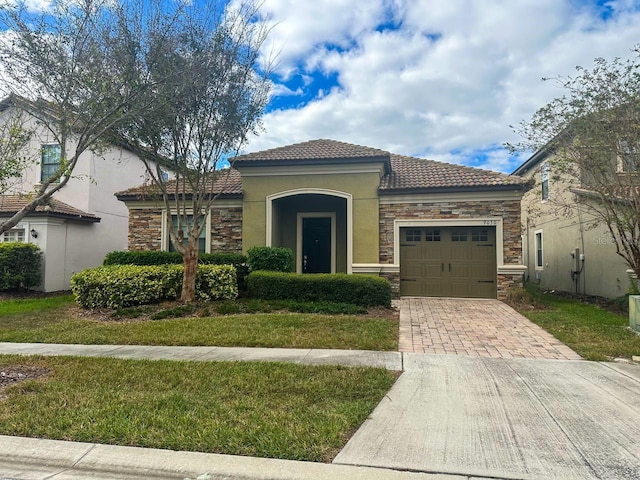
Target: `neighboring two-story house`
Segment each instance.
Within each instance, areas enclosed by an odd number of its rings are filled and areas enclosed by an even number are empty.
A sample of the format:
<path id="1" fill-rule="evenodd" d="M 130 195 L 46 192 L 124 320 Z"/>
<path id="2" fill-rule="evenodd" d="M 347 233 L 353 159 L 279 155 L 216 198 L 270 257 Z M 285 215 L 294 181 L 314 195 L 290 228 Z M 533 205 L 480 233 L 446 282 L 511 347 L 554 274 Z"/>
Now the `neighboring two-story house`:
<path id="1" fill-rule="evenodd" d="M 0 235 L 0 241 L 22 241 L 35 244 L 43 251 L 43 272 L 41 289 L 48 292 L 69 289 L 71 275 L 84 269 L 100 265 L 108 252 L 127 249 L 128 209 L 113 196 L 117 191 L 145 183 L 145 166 L 136 154 L 125 148 L 114 146 L 97 153 L 87 150 L 80 157 L 71 179 L 60 191 L 56 192 L 47 205 L 36 209 L 12 229 Z M 0 198 L 0 223 L 9 218 L 26 204 L 28 196 L 36 185 L 57 169 L 60 163 L 60 149 L 50 133 L 33 119 L 28 117 L 24 128 L 33 132 L 23 152 L 32 161 L 22 174 Z M 0 100 L 0 116 L 8 114 L 13 107 L 10 99 Z"/>
<path id="2" fill-rule="evenodd" d="M 543 147 L 523 163 L 511 174 L 530 180 L 534 185 L 522 198 L 523 244 L 523 260 L 527 268 L 527 279 L 543 288 L 580 294 L 593 295 L 615 298 L 627 293 L 630 286 L 629 267 L 623 258 L 616 253 L 616 243 L 605 223 L 597 222 L 587 203 L 596 200 L 589 186 L 588 175 L 574 167 L 571 172 L 557 163 L 553 151 Z M 632 166 L 638 164 L 611 155 L 611 164 L 608 168 L 612 180 L 620 184 L 639 185 L 640 178 Z"/>

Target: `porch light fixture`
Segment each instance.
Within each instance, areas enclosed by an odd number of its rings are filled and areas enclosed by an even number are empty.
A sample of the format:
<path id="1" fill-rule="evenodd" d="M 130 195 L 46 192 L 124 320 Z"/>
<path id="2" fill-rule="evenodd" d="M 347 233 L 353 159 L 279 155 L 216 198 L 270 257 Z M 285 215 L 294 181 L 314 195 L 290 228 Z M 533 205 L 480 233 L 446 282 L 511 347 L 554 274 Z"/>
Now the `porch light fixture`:
<path id="1" fill-rule="evenodd" d="M 38 237 L 38 233 L 35 229 L 31 229 L 30 232 L 31 237 L 36 238 Z"/>

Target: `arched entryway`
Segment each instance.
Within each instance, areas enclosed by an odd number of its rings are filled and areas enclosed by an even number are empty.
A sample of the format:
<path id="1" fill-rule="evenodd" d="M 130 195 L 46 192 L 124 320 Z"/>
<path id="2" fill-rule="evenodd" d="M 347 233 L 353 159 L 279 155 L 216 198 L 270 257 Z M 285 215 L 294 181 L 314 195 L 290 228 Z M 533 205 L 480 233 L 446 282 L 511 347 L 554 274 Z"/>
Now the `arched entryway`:
<path id="1" fill-rule="evenodd" d="M 322 189 L 297 189 L 274 194 L 267 197 L 266 242 L 267 246 L 286 247 L 293 250 L 296 258 L 296 272 L 301 273 L 351 273 L 352 259 L 352 195 L 347 193 Z"/>

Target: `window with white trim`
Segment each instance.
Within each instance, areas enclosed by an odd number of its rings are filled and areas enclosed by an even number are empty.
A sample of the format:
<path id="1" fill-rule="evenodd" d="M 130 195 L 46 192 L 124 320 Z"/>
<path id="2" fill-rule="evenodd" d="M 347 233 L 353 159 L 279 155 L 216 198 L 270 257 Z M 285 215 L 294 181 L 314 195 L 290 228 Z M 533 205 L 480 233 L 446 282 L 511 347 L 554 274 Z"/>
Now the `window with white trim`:
<path id="1" fill-rule="evenodd" d="M 206 252 L 206 227 L 207 226 L 203 227 L 198 240 L 198 251 L 202 253 Z M 183 244 L 187 245 L 188 239 L 187 231 L 188 227 L 183 222 L 182 226 L 183 236 Z M 171 221 L 177 232 L 178 229 L 178 215 L 171 215 Z M 167 233 L 168 241 L 168 251 L 176 251 L 175 247 L 171 241 L 170 237 Z M 190 224 L 192 221 L 192 215 L 188 215 L 187 220 Z"/>
<path id="2" fill-rule="evenodd" d="M 14 228 L 4 232 L 0 237 L 0 242 L 4 243 L 7 242 L 25 242 L 26 233 L 24 228 Z"/>
<path id="3" fill-rule="evenodd" d="M 61 149 L 59 144 L 44 144 L 41 149 L 41 181 L 44 182 L 57 172 L 61 164 Z"/>
<path id="4" fill-rule="evenodd" d="M 620 143 L 620 153 L 618 163 L 618 173 L 636 173 L 640 172 L 640 146 L 636 145 L 630 145 L 625 140 Z"/>
<path id="5" fill-rule="evenodd" d="M 549 177 L 550 167 L 548 163 L 544 163 L 541 168 L 541 200 L 548 200 L 549 196 Z"/>
<path id="6" fill-rule="evenodd" d="M 543 269 L 543 233 L 541 230 L 535 232 L 535 269 Z"/>

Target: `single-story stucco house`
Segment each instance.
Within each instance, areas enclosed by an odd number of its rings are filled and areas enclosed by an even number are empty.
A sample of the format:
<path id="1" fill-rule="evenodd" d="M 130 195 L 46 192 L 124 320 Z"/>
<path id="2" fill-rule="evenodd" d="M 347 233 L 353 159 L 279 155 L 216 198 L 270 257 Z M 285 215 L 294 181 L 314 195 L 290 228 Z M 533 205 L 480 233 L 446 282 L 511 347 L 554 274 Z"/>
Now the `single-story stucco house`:
<path id="1" fill-rule="evenodd" d="M 251 246 L 279 246 L 291 248 L 295 252 L 297 273 L 337 272 L 378 274 L 389 279 L 397 295 L 504 298 L 508 287 L 521 285 L 525 268 L 522 263 L 520 201 L 527 184 L 524 179 L 490 171 L 393 154 L 382 150 L 330 140 L 321 139 L 243 155 L 233 160 L 233 168 L 222 172 L 211 190 L 220 194 L 214 203 L 201 246 L 204 251 L 246 252 Z M 141 186 L 115 194 L 129 208 L 129 250 L 169 250 L 167 222 L 172 220 L 159 200 L 149 197 L 147 187 Z"/>

